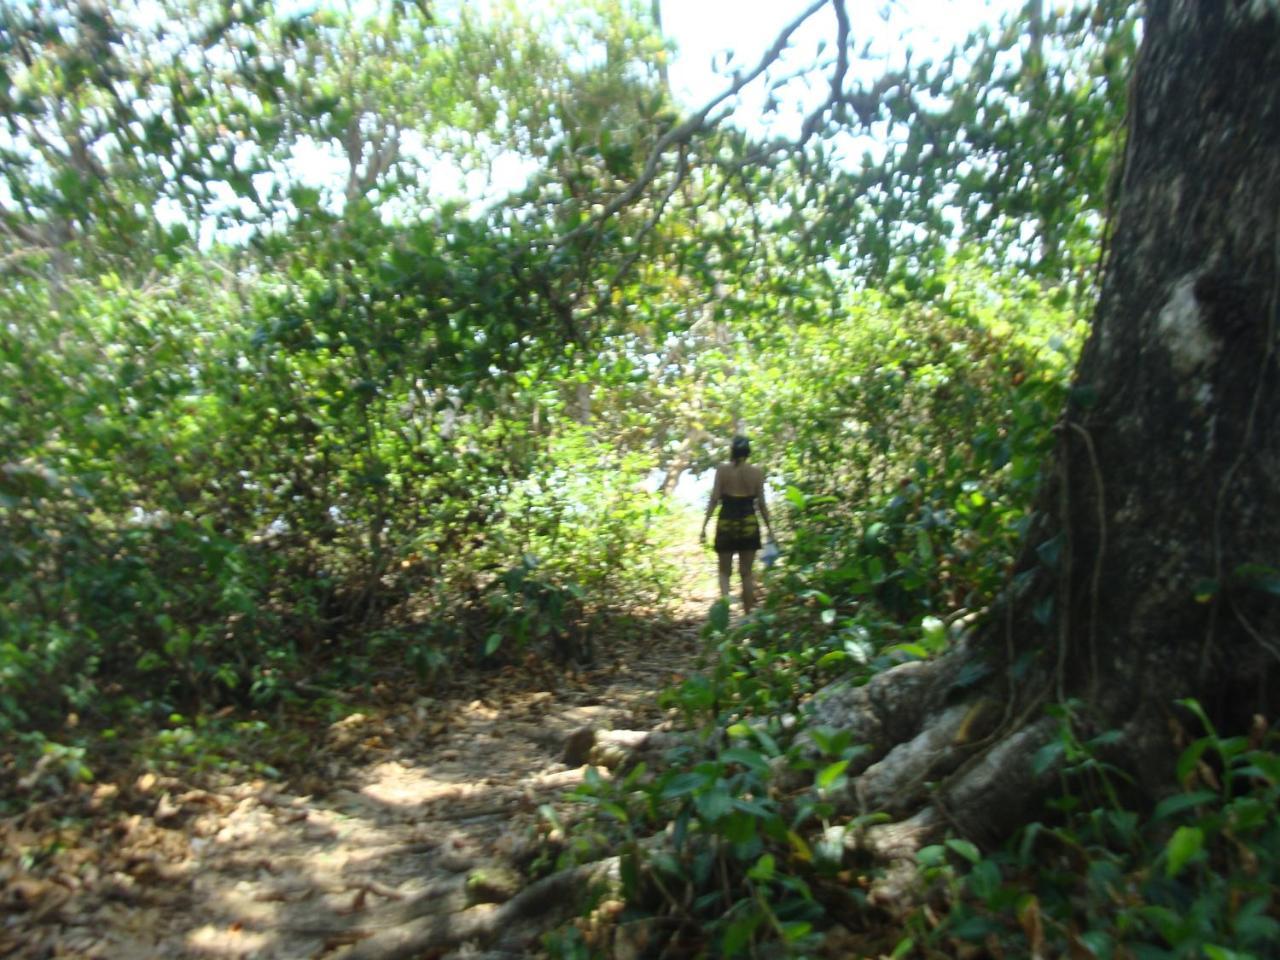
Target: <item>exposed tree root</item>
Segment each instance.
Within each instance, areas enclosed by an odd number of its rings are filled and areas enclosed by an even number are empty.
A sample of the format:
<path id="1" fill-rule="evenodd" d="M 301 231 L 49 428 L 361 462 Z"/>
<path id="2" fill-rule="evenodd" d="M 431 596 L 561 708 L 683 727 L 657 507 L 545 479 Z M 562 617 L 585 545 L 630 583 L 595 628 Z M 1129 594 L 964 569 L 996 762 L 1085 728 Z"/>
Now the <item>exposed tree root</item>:
<path id="1" fill-rule="evenodd" d="M 858 776 L 884 761 L 887 765 L 868 780 L 866 787 L 879 797 L 883 792 L 870 785 L 883 778 L 900 785 L 902 774 L 888 772 L 904 763 L 917 774 L 922 768 L 917 756 L 923 749 L 945 765 L 956 752 L 947 748 L 948 736 L 932 729 L 941 723 L 949 732 L 949 738 L 956 746 L 973 745 L 992 732 L 1003 709 L 992 710 L 991 694 L 984 700 L 977 692 L 988 684 L 993 670 L 977 656 L 971 637 L 963 639 L 943 655 L 931 660 L 907 662 L 878 674 L 862 686 L 839 681 L 817 692 L 806 707 L 809 725 L 847 731 L 855 741 L 873 748 L 851 765 L 850 773 Z M 900 746 L 912 744 L 923 734 L 926 738 L 892 759 L 887 756 Z M 897 797 L 886 809 L 904 809 L 911 805 Z"/>
<path id="2" fill-rule="evenodd" d="M 877 675 L 864 685 L 858 686 L 841 682 L 832 684 L 817 693 L 807 707 L 810 722 L 815 725 L 849 731 L 855 742 L 877 745 L 893 745 L 907 741 L 920 730 L 926 717 L 940 706 L 943 700 L 938 691 L 945 692 L 951 678 L 960 672 L 964 659 L 958 647 L 956 652 L 934 660 L 908 662 Z M 873 755 L 863 763 L 868 764 L 875 759 Z"/>
<path id="3" fill-rule="evenodd" d="M 571 767 L 587 763 L 612 769 L 619 767 L 627 761 L 645 755 L 656 754 L 680 741 L 681 735 L 662 731 L 636 730 L 600 730 L 584 728 L 571 735 L 565 745 L 564 762 Z"/>
<path id="4" fill-rule="evenodd" d="M 974 653 L 963 645 L 937 660 L 908 663 L 879 675 L 861 688 L 837 683 L 817 694 L 810 707 L 810 723 L 847 730 L 873 748 L 836 805 L 846 814 L 887 811 L 898 819 L 855 833 L 832 827 L 828 840 L 839 842 L 849 857 L 877 862 L 885 868 L 869 894 L 873 905 L 897 916 L 911 907 L 918 893 L 915 855 L 922 847 L 952 834 L 984 842 L 997 840 L 1047 788 L 1054 771 L 1036 771 L 1035 754 L 1056 735 L 1057 721 L 1029 710 L 1018 718 L 992 691 L 996 684 L 957 684 L 957 678 L 975 675 Z M 487 951 L 521 951 L 543 934 L 582 914 L 596 894 L 618 885 L 619 859 L 615 857 L 556 873 L 529 886 L 502 905 L 467 906 L 461 886 L 398 906 L 356 930 L 368 935 L 339 954 L 346 960 L 379 960 L 442 955 L 465 945 Z M 631 761 L 637 754 L 669 746 L 679 735 L 632 731 L 579 731 L 572 745 L 576 754 L 612 766 Z M 662 844 L 660 835 L 648 842 Z"/>
<path id="5" fill-rule="evenodd" d="M 559 872 L 530 885 L 506 903 L 497 906 L 481 905 L 457 912 L 417 917 L 378 931 L 336 955 L 346 960 L 407 960 L 414 957 L 435 956 L 466 944 L 473 944 L 495 951 L 518 951 L 547 931 L 563 924 L 584 911 L 593 896 L 616 885 L 618 881 L 619 858 L 614 857 Z"/>
<path id="6" fill-rule="evenodd" d="M 1057 773 L 1056 764 L 1037 771 L 1035 761 L 1037 752 L 1056 737 L 1059 722 L 1051 717 L 1043 716 L 996 741 L 949 780 L 939 792 L 939 801 L 949 822 L 958 834 L 982 841 L 994 841 L 1008 834 L 1011 825 L 1025 822 L 1025 814 L 1047 791 Z"/>
<path id="7" fill-rule="evenodd" d="M 958 745 L 958 735 L 970 710 L 967 705 L 959 704 L 946 710 L 910 740 L 893 747 L 884 757 L 867 768 L 855 782 L 855 793 L 858 808 L 865 811 L 880 810 L 894 814 L 900 814 L 918 806 L 927 781 L 948 772 L 962 761 L 962 745 Z"/>

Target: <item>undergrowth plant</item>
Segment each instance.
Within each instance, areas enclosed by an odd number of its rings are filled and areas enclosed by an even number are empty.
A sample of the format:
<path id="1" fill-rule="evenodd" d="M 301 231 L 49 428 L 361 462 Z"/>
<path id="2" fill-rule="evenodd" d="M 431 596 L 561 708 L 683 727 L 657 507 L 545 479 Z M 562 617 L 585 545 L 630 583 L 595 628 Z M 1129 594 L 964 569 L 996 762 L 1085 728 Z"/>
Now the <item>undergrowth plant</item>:
<path id="1" fill-rule="evenodd" d="M 1181 751 L 1175 770 L 1177 787 L 1151 808 L 1133 808 L 1115 790 L 1091 791 L 1085 786 L 1123 777 L 1102 759 L 1111 731 L 1081 741 L 1068 714 L 1064 713 L 1060 740 L 1046 749 L 1065 758 L 1062 791 L 1049 802 L 1048 818 L 1025 826 L 1003 847 L 984 853 L 965 841 L 925 848 L 918 853 L 924 882 L 934 889 L 930 910 L 916 913 L 910 924 L 913 957 L 943 958 L 978 949 L 997 956 L 1072 956 L 1142 960 L 1179 960 L 1203 957 L 1213 960 L 1260 960 L 1273 954 L 1280 937 L 1280 755 L 1276 735 L 1260 723 L 1249 736 L 1220 736 L 1196 701 L 1180 701 L 1183 717 L 1204 731 Z"/>
<path id="2" fill-rule="evenodd" d="M 796 340 L 833 392 L 806 394 L 813 384 L 795 371 L 788 395 L 782 373 L 764 377 L 779 418 L 800 415 L 778 452 L 785 491 L 774 508 L 788 531 L 784 564 L 766 575 L 766 604 L 734 627 L 724 602 L 712 606 L 706 628 L 708 668 L 665 693 L 662 701 L 696 734 L 659 772 L 638 767 L 616 781 L 589 780 L 577 795 L 594 813 L 576 828 L 594 840 L 567 858 L 611 846 L 624 849 L 623 889 L 629 917 L 659 917 L 666 947 L 730 956 L 815 954 L 833 923 L 864 932 L 876 924 L 867 896 L 877 869 L 847 862 L 844 837 L 882 819 L 877 813 L 837 816 L 831 798 L 846 786 L 849 768 L 867 748 L 844 733 L 812 727 L 804 706 L 818 689 L 835 680 L 857 684 L 902 661 L 936 656 L 992 602 L 1013 557 L 1036 488 L 1040 459 L 1052 444 L 1052 419 L 1066 395 L 1071 346 L 1056 333 L 1070 326 L 1056 308 L 1025 291 L 1013 293 L 958 269 L 950 294 L 923 308 L 862 307 L 850 316 L 850 327 L 808 331 Z M 949 870 L 952 858 L 981 857 L 974 844 L 958 839 L 929 855 Z M 918 941 L 899 936 L 886 946 L 878 933 L 874 948 L 906 956 Z M 559 945 L 566 957 L 581 948 L 608 956 L 607 945 L 583 941 Z M 868 328 L 888 334 L 879 343 L 868 338 Z M 1021 326 L 1010 321 L 1011 307 L 1021 312 Z M 665 842 L 645 841 L 660 830 Z"/>

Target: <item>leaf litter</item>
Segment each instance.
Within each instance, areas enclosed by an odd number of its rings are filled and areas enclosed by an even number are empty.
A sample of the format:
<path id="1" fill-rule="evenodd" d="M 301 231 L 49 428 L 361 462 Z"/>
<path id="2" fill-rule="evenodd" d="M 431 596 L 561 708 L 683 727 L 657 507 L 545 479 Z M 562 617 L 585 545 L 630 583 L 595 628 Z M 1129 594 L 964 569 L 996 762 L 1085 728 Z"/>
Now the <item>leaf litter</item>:
<path id="1" fill-rule="evenodd" d="M 288 779 L 211 783 L 121 765 L 0 822 L 0 956 L 23 960 L 42 958 L 325 958 L 358 940 L 371 911 L 390 903 L 416 915 L 467 908 L 510 897 L 541 848 L 540 805 L 553 803 L 562 819 L 569 815 L 562 793 L 582 781 L 585 766 L 566 766 L 566 743 L 582 729 L 659 729 L 673 722 L 657 706 L 658 692 L 692 670 L 700 649 L 697 630 L 709 596 L 687 597 L 677 621 L 611 637 L 592 668 L 569 671 L 533 657 L 495 673 L 462 674 L 427 697 L 410 682 L 376 688 L 376 703 L 316 731 L 312 751 Z"/>

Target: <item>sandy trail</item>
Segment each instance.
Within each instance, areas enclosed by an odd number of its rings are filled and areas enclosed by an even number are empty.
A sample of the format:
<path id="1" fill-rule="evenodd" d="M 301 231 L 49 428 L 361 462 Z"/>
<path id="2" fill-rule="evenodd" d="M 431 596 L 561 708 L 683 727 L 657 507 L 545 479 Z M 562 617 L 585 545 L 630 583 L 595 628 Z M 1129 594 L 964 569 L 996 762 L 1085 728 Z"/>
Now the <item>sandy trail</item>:
<path id="1" fill-rule="evenodd" d="M 673 620 L 600 641 L 596 665 L 576 673 L 532 660 L 499 673 L 459 676 L 450 689 L 471 694 L 404 697 L 324 728 L 306 773 L 283 783 L 255 781 L 208 789 L 147 773 L 127 783 L 98 783 L 88 795 L 73 830 L 36 808 L 1 825 L 0 956 L 110 958 L 325 958 L 352 942 L 360 922 L 391 903 L 429 904 L 434 890 L 455 889 L 467 878 L 498 889 L 512 881 L 511 867 L 535 857 L 540 805 L 567 808 L 563 793 L 581 780 L 585 767 L 565 764 L 565 742 L 580 728 L 650 730 L 670 722 L 657 705 L 658 692 L 697 667 L 700 628 L 714 592 L 714 575 L 705 556 L 693 556 L 687 594 Z"/>

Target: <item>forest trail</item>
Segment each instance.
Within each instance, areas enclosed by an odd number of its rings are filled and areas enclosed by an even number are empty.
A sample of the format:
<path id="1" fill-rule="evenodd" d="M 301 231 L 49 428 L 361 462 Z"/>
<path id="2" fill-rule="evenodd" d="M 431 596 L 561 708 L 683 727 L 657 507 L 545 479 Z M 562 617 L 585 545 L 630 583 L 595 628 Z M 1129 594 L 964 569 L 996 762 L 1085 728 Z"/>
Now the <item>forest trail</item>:
<path id="1" fill-rule="evenodd" d="M 686 592 L 667 621 L 639 624 L 626 635 L 598 639 L 595 665 L 570 671 L 535 658 L 494 673 L 461 672 L 444 688 L 414 698 L 412 683 L 373 692 L 376 704 L 317 731 L 305 773 L 282 782 L 259 780 L 213 787 L 132 769 L 112 782 L 102 770 L 96 782 L 0 823 L 0 957 L 22 958 L 325 958 L 359 938 L 353 932 L 379 910 L 457 910 L 464 901 L 505 899 L 515 890 L 516 868 L 539 856 L 539 806 L 549 803 L 564 813 L 574 806 L 563 794 L 583 779 L 586 768 L 567 746 L 576 730 L 657 730 L 671 723 L 657 703 L 659 691 L 697 667 L 701 627 L 714 594 L 714 574 L 705 554 L 690 551 L 681 558 Z"/>

